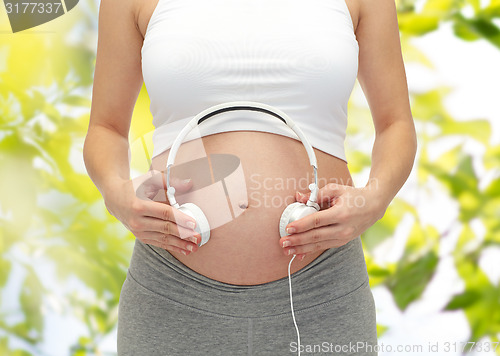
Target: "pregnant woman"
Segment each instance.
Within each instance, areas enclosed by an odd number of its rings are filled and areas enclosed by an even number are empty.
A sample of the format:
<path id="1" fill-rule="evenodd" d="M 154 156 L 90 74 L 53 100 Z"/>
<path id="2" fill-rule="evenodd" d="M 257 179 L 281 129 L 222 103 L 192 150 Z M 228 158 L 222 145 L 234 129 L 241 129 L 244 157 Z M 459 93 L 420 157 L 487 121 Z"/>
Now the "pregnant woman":
<path id="1" fill-rule="evenodd" d="M 89 175 L 101 193 L 109 211 L 137 237 L 129 267 L 119 300 L 118 355 L 275 355 L 331 353 L 365 355 L 377 355 L 376 315 L 360 235 L 384 215 L 386 208 L 407 179 L 415 158 L 416 138 L 410 107 L 394 0 L 338 0 L 101 0 L 97 52 L 90 123 L 83 154 Z M 312 172 L 304 146 L 281 121 L 271 116 L 264 120 L 242 113 L 231 118 L 215 117 L 205 121 L 202 138 L 183 142 L 177 158 L 188 163 L 202 140 L 205 156 L 221 154 L 239 159 L 247 192 L 240 216 L 212 229 L 209 242 L 201 246 L 192 218 L 165 202 L 139 198 L 130 174 L 128 133 L 133 109 L 143 81 L 149 93 L 154 127 L 152 169 L 164 172 L 172 142 L 189 120 L 210 106 L 233 101 L 255 101 L 283 110 L 302 130 L 317 155 L 320 210 L 287 225 L 288 236 L 280 237 L 278 226 L 283 209 L 294 201 L 307 202 L 309 191 L 306 184 L 280 184 L 276 182 L 312 182 Z M 353 187 L 344 149 L 347 121 L 347 104 L 357 77 L 368 102 L 376 131 L 369 181 L 362 187 Z M 195 190 L 193 181 L 172 180 L 178 194 Z M 290 310 L 288 270 L 292 255 L 291 272 L 295 321 Z M 208 197 L 198 196 L 197 205 L 211 207 Z M 216 209 L 204 209 L 208 219 L 218 214 Z M 300 331 L 300 346 L 295 323 Z"/>

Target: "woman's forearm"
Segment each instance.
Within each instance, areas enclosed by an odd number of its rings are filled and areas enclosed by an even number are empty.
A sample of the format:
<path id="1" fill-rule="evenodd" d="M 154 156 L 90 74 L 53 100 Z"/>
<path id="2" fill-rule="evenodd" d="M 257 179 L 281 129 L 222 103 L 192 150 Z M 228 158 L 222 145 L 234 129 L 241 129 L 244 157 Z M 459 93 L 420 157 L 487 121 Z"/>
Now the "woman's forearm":
<path id="1" fill-rule="evenodd" d="M 372 153 L 372 161 L 369 180 L 365 187 L 373 193 L 373 197 L 377 200 L 380 205 L 381 211 L 385 213 L 388 206 L 407 179 L 412 169 L 416 153 L 417 141 L 413 120 L 400 121 L 396 121 L 377 134 L 374 143 Z"/>
<path id="2" fill-rule="evenodd" d="M 88 174 L 106 201 L 106 193 L 112 186 L 118 182 L 123 182 L 129 180 L 130 175 L 129 152 L 129 140 L 112 129 L 101 125 L 90 125 L 84 144 L 83 155 L 85 164 Z"/>

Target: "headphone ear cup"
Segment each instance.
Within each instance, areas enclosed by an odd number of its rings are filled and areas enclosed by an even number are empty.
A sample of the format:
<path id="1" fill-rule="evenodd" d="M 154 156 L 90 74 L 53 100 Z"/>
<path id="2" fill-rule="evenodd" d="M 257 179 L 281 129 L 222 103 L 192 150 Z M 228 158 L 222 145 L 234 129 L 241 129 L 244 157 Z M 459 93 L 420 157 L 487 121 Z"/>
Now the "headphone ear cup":
<path id="1" fill-rule="evenodd" d="M 207 243 L 210 237 L 210 227 L 207 219 L 205 215 L 201 209 L 196 205 L 192 203 L 184 203 L 177 209 L 179 210 L 195 219 L 196 223 L 195 231 L 196 231 L 201 235 L 202 239 L 198 246 L 200 247 L 206 243 Z"/>
<path id="2" fill-rule="evenodd" d="M 290 222 L 290 218 L 293 214 L 294 210 L 300 205 L 305 205 L 302 203 L 298 202 L 294 202 L 286 207 L 283 212 L 280 219 L 279 226 L 279 232 L 281 237 L 283 237 L 288 235 L 286 231 L 286 225 Z"/>
<path id="3" fill-rule="evenodd" d="M 312 214 L 318 211 L 313 207 L 307 206 L 306 204 L 298 202 L 294 202 L 286 207 L 282 214 L 280 219 L 279 228 L 280 236 L 282 237 L 290 235 L 286 231 L 286 227 L 289 223 L 311 214 Z"/>

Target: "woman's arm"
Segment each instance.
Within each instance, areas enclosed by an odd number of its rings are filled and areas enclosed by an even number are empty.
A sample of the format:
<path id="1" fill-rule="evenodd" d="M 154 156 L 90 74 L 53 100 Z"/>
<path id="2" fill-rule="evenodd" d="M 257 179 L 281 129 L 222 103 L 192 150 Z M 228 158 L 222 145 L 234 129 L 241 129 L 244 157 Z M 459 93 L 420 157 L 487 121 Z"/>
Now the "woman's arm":
<path id="1" fill-rule="evenodd" d="M 360 7 L 359 22 L 356 34 L 360 48 L 359 55 L 359 63 L 358 80 L 368 102 L 374 123 L 375 129 L 375 139 L 372 152 L 372 159 L 370 177 L 365 187 L 371 191 L 373 199 L 379 200 L 381 212 L 385 211 L 410 174 L 414 161 L 417 142 L 414 124 L 410 108 L 407 81 L 401 50 L 396 8 L 393 0 L 360 0 Z"/>
<path id="2" fill-rule="evenodd" d="M 416 135 L 409 102 L 408 91 L 401 49 L 396 9 L 394 0 L 359 0 L 359 19 L 356 31 L 356 35 L 360 50 L 359 57 L 358 80 L 367 99 L 374 122 L 376 135 L 372 153 L 372 163 L 369 180 L 365 187 L 359 188 L 331 183 L 319 190 L 318 203 L 327 204 L 328 208 L 299 219 L 287 225 L 287 232 L 292 235 L 280 238 L 280 245 L 284 247 L 284 254 L 300 254 L 301 259 L 307 253 L 343 245 L 361 234 L 383 216 L 388 206 L 407 178 L 412 168 L 416 151 Z M 309 195 L 297 196 L 296 200 L 305 203 Z"/>
<path id="3" fill-rule="evenodd" d="M 83 155 L 88 174 L 102 195 L 109 212 L 119 220 L 137 237 L 143 242 L 167 249 L 188 254 L 191 250 L 196 251 L 198 242 L 202 238 L 193 230 L 195 220 L 168 205 L 137 197 L 136 188 L 130 179 L 129 146 L 128 137 L 133 109 L 142 85 L 141 50 L 143 40 L 137 25 L 136 17 L 138 0 L 101 0 L 99 12 L 98 41 L 89 127 L 84 146 Z M 180 187 L 173 182 L 174 186 L 183 190 L 190 189 L 189 184 Z M 151 182 L 156 181 L 156 176 Z M 192 243 L 186 240 L 191 239 Z"/>
<path id="4" fill-rule="evenodd" d="M 142 41 L 142 37 L 134 24 L 134 0 L 102 0 L 99 7 L 98 40 L 89 127 L 83 150 L 84 160 L 89 176 L 104 197 L 116 184 L 128 181 L 130 169 L 128 156 L 129 148 L 128 136 L 133 109 L 143 82 L 142 76 L 140 52 Z"/>

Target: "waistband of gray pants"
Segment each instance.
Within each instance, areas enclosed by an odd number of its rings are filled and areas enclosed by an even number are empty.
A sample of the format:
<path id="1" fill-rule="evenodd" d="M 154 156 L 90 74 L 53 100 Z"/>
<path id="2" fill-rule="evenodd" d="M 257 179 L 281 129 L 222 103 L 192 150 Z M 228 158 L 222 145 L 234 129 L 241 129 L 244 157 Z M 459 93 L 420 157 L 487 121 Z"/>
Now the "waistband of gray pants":
<path id="1" fill-rule="evenodd" d="M 144 243 L 136 239 L 127 277 L 157 295 L 203 312 L 231 317 L 276 317 L 290 313 L 289 276 L 277 280 L 257 285 L 238 285 L 226 283 L 209 278 L 189 268 L 164 249 Z M 295 313 L 342 297 L 368 283 L 368 276 L 360 236 L 342 246 L 326 250 L 314 260 L 303 268 L 291 274 L 293 304 Z"/>

